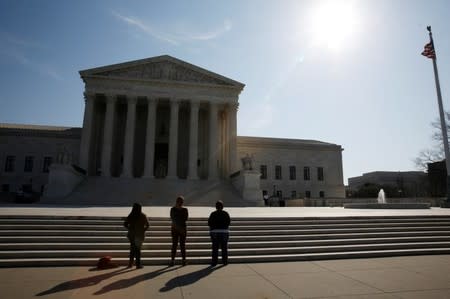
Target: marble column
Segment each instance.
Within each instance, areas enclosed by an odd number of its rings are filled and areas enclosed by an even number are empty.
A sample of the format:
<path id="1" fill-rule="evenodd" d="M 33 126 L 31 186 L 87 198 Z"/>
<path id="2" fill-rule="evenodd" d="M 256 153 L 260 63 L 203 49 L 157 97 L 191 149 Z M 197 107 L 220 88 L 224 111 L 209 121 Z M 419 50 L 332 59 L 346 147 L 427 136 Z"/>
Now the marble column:
<path id="1" fill-rule="evenodd" d="M 199 108 L 200 102 L 195 100 L 191 100 L 190 105 L 190 126 L 189 130 L 190 134 L 189 139 L 189 151 L 188 174 L 188 179 L 194 179 L 192 180 L 198 179 L 198 168 L 197 164 L 198 156 L 198 128 Z"/>
<path id="2" fill-rule="evenodd" d="M 226 106 L 225 106 L 221 112 L 220 115 L 221 116 L 220 123 L 221 138 L 220 143 L 221 159 L 220 157 L 221 163 L 221 172 L 220 176 L 224 178 L 228 178 L 229 168 L 229 135 L 230 137 L 228 124 L 229 112 Z"/>
<path id="3" fill-rule="evenodd" d="M 113 132 L 116 101 L 116 96 L 112 95 L 106 95 L 106 111 L 104 123 L 103 142 L 102 148 L 101 165 L 102 172 L 101 173 L 102 176 L 109 177 L 111 176 L 111 170 L 112 148 Z"/>
<path id="4" fill-rule="evenodd" d="M 179 104 L 178 99 L 170 99 L 170 119 L 169 140 L 169 144 L 168 167 L 168 171 L 167 178 L 177 178 L 177 158 L 178 152 L 177 154 L 178 144 L 178 126 Z"/>
<path id="5" fill-rule="evenodd" d="M 209 160 L 208 175 L 208 179 L 218 179 L 218 133 L 219 135 L 218 128 L 218 107 L 217 103 L 210 102 L 209 113 Z"/>
<path id="6" fill-rule="evenodd" d="M 124 157 L 123 164 L 122 177 L 133 177 L 133 161 L 134 143 L 135 127 L 136 115 L 136 111 L 137 97 L 127 98 L 127 114 L 125 134 L 124 149 Z"/>
<path id="7" fill-rule="evenodd" d="M 154 161 L 155 141 L 156 119 L 156 111 L 158 102 L 156 98 L 147 98 L 148 106 L 147 122 L 146 131 L 146 137 L 145 154 L 144 177 L 147 178 L 154 178 Z"/>
<path id="8" fill-rule="evenodd" d="M 82 133 L 80 145 L 80 154 L 79 159 L 80 167 L 86 170 L 87 174 L 89 174 L 89 164 L 91 148 L 93 129 L 94 106 L 95 102 L 95 94 L 84 93 L 85 101 L 85 108 L 84 113 Z"/>
<path id="9" fill-rule="evenodd" d="M 236 103 L 230 103 L 228 112 L 229 116 L 228 118 L 229 132 L 229 169 L 229 175 L 237 171 L 238 171 L 237 142 L 237 115 L 238 105 L 237 101 Z"/>

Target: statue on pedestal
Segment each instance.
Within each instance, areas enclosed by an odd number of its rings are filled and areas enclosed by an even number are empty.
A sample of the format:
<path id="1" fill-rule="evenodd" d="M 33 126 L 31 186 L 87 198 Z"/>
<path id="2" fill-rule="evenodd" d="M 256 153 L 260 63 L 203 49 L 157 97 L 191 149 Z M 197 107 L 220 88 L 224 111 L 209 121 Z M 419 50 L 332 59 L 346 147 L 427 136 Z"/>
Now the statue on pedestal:
<path id="1" fill-rule="evenodd" d="M 243 170 L 253 170 L 253 155 L 251 156 L 248 154 L 246 154 L 246 156 L 242 158 L 241 157 L 242 165 Z"/>
<path id="2" fill-rule="evenodd" d="M 56 161 L 57 164 L 63 164 L 68 165 L 66 164 L 71 164 L 73 159 L 73 153 L 69 152 L 64 144 L 60 149 L 57 154 Z"/>

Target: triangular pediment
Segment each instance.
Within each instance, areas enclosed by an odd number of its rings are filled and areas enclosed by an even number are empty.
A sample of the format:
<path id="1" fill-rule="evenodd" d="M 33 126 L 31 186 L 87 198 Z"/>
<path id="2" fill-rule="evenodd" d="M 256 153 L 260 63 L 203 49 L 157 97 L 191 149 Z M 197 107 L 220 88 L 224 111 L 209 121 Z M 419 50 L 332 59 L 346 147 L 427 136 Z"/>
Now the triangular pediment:
<path id="1" fill-rule="evenodd" d="M 127 79 L 168 81 L 188 83 L 207 84 L 235 87 L 242 89 L 245 85 L 238 82 L 217 74 L 193 65 L 166 55 L 151 58 L 123 63 L 80 71 L 81 78 L 93 77 L 117 78 L 127 80 Z"/>

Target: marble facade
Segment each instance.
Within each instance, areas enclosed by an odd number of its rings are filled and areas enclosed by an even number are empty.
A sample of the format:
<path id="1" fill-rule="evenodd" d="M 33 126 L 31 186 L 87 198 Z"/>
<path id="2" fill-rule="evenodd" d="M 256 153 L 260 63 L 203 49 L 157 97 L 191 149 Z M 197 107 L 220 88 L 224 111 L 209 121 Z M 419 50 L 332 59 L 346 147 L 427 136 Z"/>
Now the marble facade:
<path id="1" fill-rule="evenodd" d="M 205 70 L 169 56 L 161 56 L 152 58 L 81 71 L 79 72 L 85 84 L 85 109 L 80 150 L 80 166 L 88 171 L 89 175 L 154 178 L 183 179 L 217 179 L 224 178 L 237 169 L 236 144 L 236 116 L 238 104 L 238 97 L 244 86 L 243 84 Z"/>
<path id="2" fill-rule="evenodd" d="M 0 183 L 3 192 L 14 192 L 33 181 L 32 190 L 43 192 L 45 184 L 51 187 L 43 194 L 68 194 L 67 190 L 58 190 L 60 175 L 49 175 L 40 164 L 29 171 L 25 171 L 23 162 L 32 158 L 37 163 L 52 161 L 57 164 L 62 161 L 58 157 L 71 157 L 70 165 L 75 164 L 86 170 L 87 178 L 68 200 L 73 204 L 82 203 L 91 205 L 93 198 L 114 204 L 126 197 L 125 204 L 136 201 L 152 205 L 166 205 L 178 194 L 191 194 L 189 200 L 199 205 L 213 205 L 216 199 L 226 199 L 231 205 L 242 206 L 255 204 L 259 193 L 278 194 L 283 197 L 340 198 L 345 197 L 342 168 L 342 146 L 319 141 L 237 136 L 237 112 L 240 94 L 245 85 L 241 83 L 169 56 L 160 56 L 151 58 L 79 71 L 85 85 L 84 90 L 85 109 L 82 128 L 71 128 L 0 124 Z M 242 193 L 240 198 L 232 184 L 233 180 L 248 187 L 238 188 Z M 66 178 L 66 186 L 73 186 L 79 179 Z M 251 156 L 251 163 L 244 167 L 242 161 Z M 303 172 L 307 168 L 311 173 L 310 177 L 304 179 Z M 72 169 L 66 166 L 66 176 L 70 177 Z M 6 165 L 12 161 L 16 164 L 11 170 Z M 258 174 L 264 169 L 266 174 L 258 180 Z M 250 171 L 252 175 L 251 183 L 247 184 Z M 237 178 L 239 174 L 243 175 L 246 170 L 247 177 Z M 246 197 L 250 198 L 252 202 L 242 202 Z M 63 169 L 55 166 L 49 171 Z M 23 143 L 30 144 L 25 148 L 21 147 Z M 250 192 L 252 196 L 243 196 Z"/>

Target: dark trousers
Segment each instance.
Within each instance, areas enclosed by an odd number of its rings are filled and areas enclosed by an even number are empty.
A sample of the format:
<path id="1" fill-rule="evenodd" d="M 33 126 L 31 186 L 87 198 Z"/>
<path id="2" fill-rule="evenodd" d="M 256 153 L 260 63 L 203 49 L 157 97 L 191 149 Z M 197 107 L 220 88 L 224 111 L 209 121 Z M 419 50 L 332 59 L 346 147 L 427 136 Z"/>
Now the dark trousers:
<path id="1" fill-rule="evenodd" d="M 212 265 L 216 265 L 218 261 L 218 252 L 219 248 L 221 248 L 222 258 L 222 263 L 224 264 L 228 264 L 228 245 L 229 233 L 227 232 L 211 232 L 210 234 L 212 242 Z"/>
<path id="2" fill-rule="evenodd" d="M 176 228 L 172 227 L 171 231 L 172 237 L 172 242 L 171 257 L 173 261 L 175 259 L 178 242 L 180 244 L 180 248 L 183 261 L 184 260 L 186 259 L 186 250 L 185 246 L 186 240 L 186 229 L 182 228 Z"/>
<path id="3" fill-rule="evenodd" d="M 141 240 L 133 238 L 129 238 L 130 244 L 129 263 L 129 265 L 132 265 L 135 258 L 136 262 L 136 266 L 140 266 L 141 264 L 141 251 L 142 243 L 143 243 Z"/>

